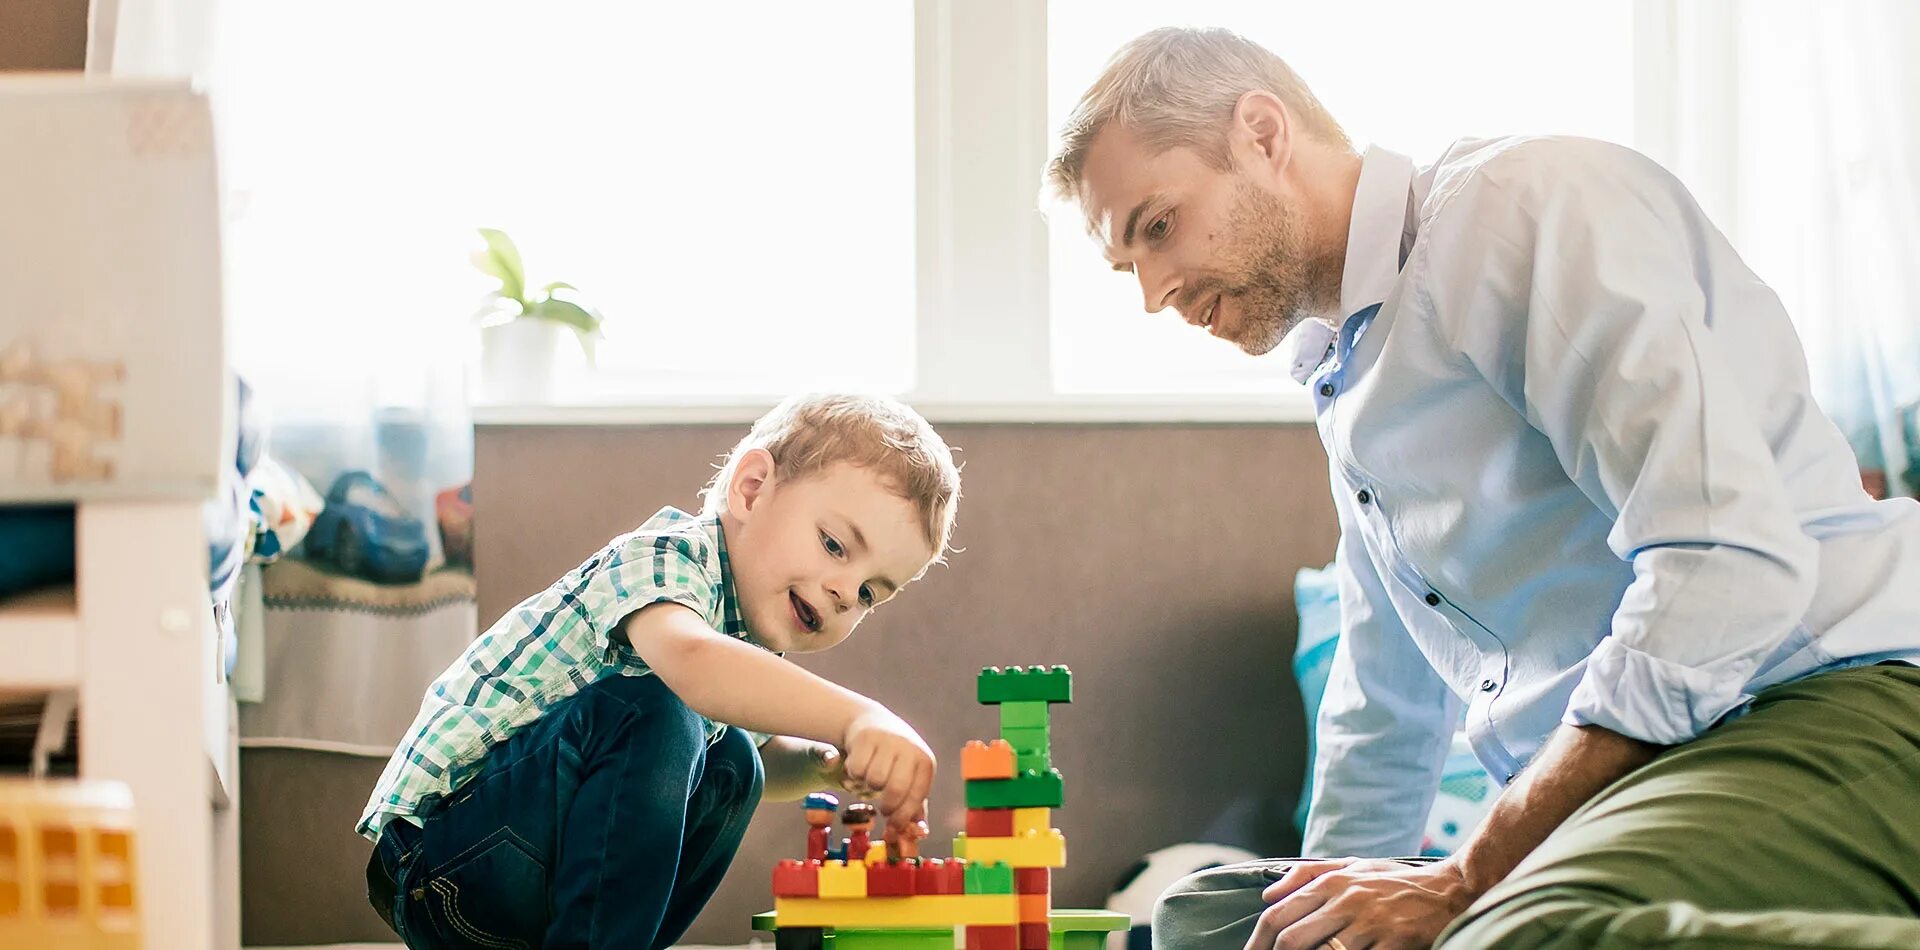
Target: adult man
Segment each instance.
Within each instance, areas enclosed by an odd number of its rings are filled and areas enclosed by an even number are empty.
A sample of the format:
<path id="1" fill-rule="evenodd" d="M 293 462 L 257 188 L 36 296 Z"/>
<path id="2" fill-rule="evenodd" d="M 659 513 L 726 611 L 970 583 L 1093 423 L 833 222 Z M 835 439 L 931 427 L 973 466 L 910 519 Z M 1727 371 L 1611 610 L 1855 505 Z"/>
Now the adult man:
<path id="1" fill-rule="evenodd" d="M 1698 936 L 1722 946 L 1920 946 L 1920 737 L 1920 504 L 1868 498 L 1843 438 L 1815 407 L 1789 317 L 1672 177 L 1631 150 L 1582 139 L 1542 138 L 1458 142 L 1426 169 L 1379 147 L 1357 155 L 1337 123 L 1277 56 L 1227 31 L 1161 29 L 1124 47 L 1076 108 L 1047 174 L 1057 195 L 1077 203 L 1115 268 L 1138 277 L 1149 312 L 1168 308 L 1253 355 L 1267 354 L 1311 388 L 1338 510 L 1343 635 L 1321 712 L 1316 786 L 1303 852 L 1381 858 L 1414 851 L 1449 737 L 1462 712 L 1477 755 L 1506 789 L 1485 823 L 1455 857 L 1434 863 L 1344 859 L 1258 862 L 1198 874 L 1168 891 L 1155 918 L 1156 939 L 1166 947 L 1633 946 Z"/>

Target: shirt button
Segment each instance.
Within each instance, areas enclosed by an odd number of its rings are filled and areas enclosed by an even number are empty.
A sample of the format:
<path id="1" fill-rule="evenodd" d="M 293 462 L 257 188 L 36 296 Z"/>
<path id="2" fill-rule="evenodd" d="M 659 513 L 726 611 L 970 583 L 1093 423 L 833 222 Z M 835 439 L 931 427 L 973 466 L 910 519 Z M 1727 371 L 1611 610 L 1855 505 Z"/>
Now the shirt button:
<path id="1" fill-rule="evenodd" d="M 1357 499 L 1360 504 L 1364 505 L 1369 503 L 1372 497 L 1369 491 L 1365 489 L 1360 489 L 1357 494 Z"/>
<path id="2" fill-rule="evenodd" d="M 1441 602 L 1441 598 L 1436 592 L 1428 592 L 1425 597 L 1425 601 L 1427 605 L 1437 607 Z"/>
<path id="3" fill-rule="evenodd" d="M 1329 397 L 1333 396 L 1335 392 L 1335 386 L 1331 383 L 1323 383 L 1318 390 L 1323 397 Z"/>
<path id="4" fill-rule="evenodd" d="M 1486 679 L 1481 682 L 1480 687 L 1481 691 L 1486 692 L 1491 692 L 1496 688 L 1497 684 L 1493 679 Z"/>

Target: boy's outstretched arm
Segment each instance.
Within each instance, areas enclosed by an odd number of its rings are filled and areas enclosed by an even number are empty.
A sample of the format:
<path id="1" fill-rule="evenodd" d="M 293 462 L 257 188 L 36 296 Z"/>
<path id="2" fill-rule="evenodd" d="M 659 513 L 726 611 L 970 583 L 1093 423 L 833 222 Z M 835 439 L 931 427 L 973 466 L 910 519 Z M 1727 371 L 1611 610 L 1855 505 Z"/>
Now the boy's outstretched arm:
<path id="1" fill-rule="evenodd" d="M 760 749 L 765 775 L 763 800 L 777 802 L 798 800 L 811 792 L 830 787 L 841 787 L 839 780 L 829 774 L 840 755 L 831 744 L 792 736 L 772 736 Z"/>
<path id="2" fill-rule="evenodd" d="M 924 818 L 924 802 L 934 775 L 935 757 L 917 732 L 880 703 L 824 679 L 758 647 L 715 632 L 695 611 L 678 603 L 660 601 L 627 616 L 620 625 L 630 645 L 687 706 L 705 717 L 757 732 L 828 742 L 845 751 L 847 776 L 880 792 L 879 804 L 891 827 L 903 831 Z"/>

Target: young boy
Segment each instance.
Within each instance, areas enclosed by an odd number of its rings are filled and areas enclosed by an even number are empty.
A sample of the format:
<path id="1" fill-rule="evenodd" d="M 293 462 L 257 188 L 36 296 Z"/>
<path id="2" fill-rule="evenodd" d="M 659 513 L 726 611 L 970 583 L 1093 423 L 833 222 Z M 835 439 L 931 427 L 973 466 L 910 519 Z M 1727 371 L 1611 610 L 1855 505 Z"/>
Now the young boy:
<path id="1" fill-rule="evenodd" d="M 947 548 L 960 482 L 949 448 L 919 415 L 891 399 L 848 396 L 792 398 L 757 421 L 707 488 L 699 517 L 668 507 L 499 619 L 436 680 L 372 794 L 357 830 L 378 843 L 368 869 L 370 900 L 389 926 L 413 947 L 666 947 L 679 937 L 716 889 L 761 795 L 792 799 L 829 782 L 878 796 L 890 836 L 921 834 L 935 759 L 914 729 L 877 702 L 812 675 L 778 654 L 824 650 L 841 642 L 867 614 L 925 571 Z"/>

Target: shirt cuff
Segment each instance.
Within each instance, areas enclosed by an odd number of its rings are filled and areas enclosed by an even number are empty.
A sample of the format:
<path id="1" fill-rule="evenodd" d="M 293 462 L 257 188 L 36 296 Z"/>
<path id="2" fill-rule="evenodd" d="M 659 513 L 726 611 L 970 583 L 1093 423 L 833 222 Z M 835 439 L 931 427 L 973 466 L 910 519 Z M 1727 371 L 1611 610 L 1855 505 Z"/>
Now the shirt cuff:
<path id="1" fill-rule="evenodd" d="M 1681 665 L 1626 646 L 1612 636 L 1602 640 L 1589 657 L 1583 678 L 1573 691 L 1562 721 L 1573 726 L 1596 725 L 1638 740 L 1659 745 L 1677 745 L 1693 739 L 1747 699 L 1737 683 L 1730 686 L 1708 670 Z"/>

